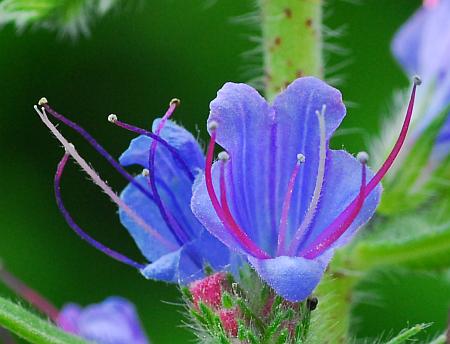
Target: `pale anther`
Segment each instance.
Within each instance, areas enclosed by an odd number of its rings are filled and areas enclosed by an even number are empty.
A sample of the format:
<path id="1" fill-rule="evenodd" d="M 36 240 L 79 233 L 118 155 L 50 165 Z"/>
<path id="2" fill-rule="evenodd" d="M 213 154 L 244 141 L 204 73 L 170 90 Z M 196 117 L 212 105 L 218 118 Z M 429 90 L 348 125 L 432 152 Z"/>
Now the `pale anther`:
<path id="1" fill-rule="evenodd" d="M 414 84 L 418 86 L 422 84 L 422 78 L 421 80 L 420 76 L 416 75 L 414 77 L 413 75 L 413 80 Z"/>
<path id="2" fill-rule="evenodd" d="M 369 161 L 369 156 L 367 152 L 362 151 L 357 154 L 357 159 L 362 163 L 367 163 L 368 159 Z"/>
<path id="3" fill-rule="evenodd" d="M 218 154 L 218 159 L 222 161 L 223 162 L 224 162 L 228 161 L 230 157 L 228 153 L 224 151 L 223 151 Z"/>
<path id="4" fill-rule="evenodd" d="M 169 105 L 171 105 L 176 104 L 174 105 L 179 106 L 181 102 L 180 99 L 176 98 L 174 98 L 170 101 Z"/>
<path id="5" fill-rule="evenodd" d="M 142 175 L 146 177 L 149 176 L 150 172 L 148 169 L 144 168 L 142 171 Z"/>
<path id="6" fill-rule="evenodd" d="M 303 154 L 299 153 L 298 155 L 297 153 L 297 159 L 299 163 L 304 163 L 305 161 L 305 156 Z"/>
<path id="7" fill-rule="evenodd" d="M 48 100 L 44 97 L 43 97 L 38 101 L 38 105 L 40 106 L 44 105 L 48 103 Z"/>
<path id="8" fill-rule="evenodd" d="M 207 127 L 209 131 L 212 131 L 217 129 L 218 127 L 218 123 L 215 121 L 211 121 L 209 122 Z"/>
<path id="9" fill-rule="evenodd" d="M 108 121 L 112 123 L 115 123 L 118 119 L 117 115 L 113 114 L 110 114 L 108 117 Z"/>

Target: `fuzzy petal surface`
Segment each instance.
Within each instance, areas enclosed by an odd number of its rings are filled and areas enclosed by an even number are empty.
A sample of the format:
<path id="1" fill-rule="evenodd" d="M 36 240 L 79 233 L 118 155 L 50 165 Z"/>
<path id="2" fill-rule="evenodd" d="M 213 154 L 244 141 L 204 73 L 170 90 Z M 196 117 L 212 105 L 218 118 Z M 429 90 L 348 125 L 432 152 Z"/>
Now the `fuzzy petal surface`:
<path id="1" fill-rule="evenodd" d="M 205 231 L 199 238 L 185 245 L 177 251 L 167 254 L 152 263 L 149 264 L 140 272 L 147 278 L 185 285 L 200 278 L 204 277 L 204 267 L 207 265 L 218 271 L 227 269 L 230 261 L 230 254 L 228 249 L 215 238 Z"/>
<path id="2" fill-rule="evenodd" d="M 269 105 L 254 89 L 246 85 L 228 83 L 218 92 L 218 96 L 211 104 L 210 120 L 218 122 L 217 141 L 230 155 L 231 159 L 227 164 L 226 175 L 229 202 L 236 220 L 250 237 L 270 254 L 274 254 L 276 249 L 279 224 L 283 200 L 287 191 L 288 180 L 297 161 L 297 154 L 302 153 L 307 159 L 300 169 L 294 189 L 288 221 L 288 240 L 292 237 L 303 219 L 311 201 L 316 181 L 319 162 L 319 146 L 320 136 L 318 119 L 316 113 L 325 105 L 325 123 L 327 143 L 331 136 L 346 115 L 340 92 L 316 78 L 309 77 L 296 80 Z M 313 239 L 330 223 L 357 194 L 360 186 L 361 164 L 351 155 L 328 150 L 325 171 L 325 176 L 321 196 L 314 222 L 310 226 L 308 238 Z M 204 182 L 199 182 L 194 189 L 192 204 L 193 212 L 205 227 L 229 247 L 240 252 L 245 251 L 233 238 L 215 215 Z M 379 188 L 367 201 L 360 215 L 350 229 L 351 234 L 372 216 L 378 201 Z M 218 194 L 218 171 L 220 162 L 216 162 L 213 167 L 213 177 Z"/>
<path id="3" fill-rule="evenodd" d="M 331 258 L 331 254 L 329 253 L 313 260 L 309 260 L 301 257 L 292 257 L 282 256 L 271 259 L 260 260 L 253 257 L 248 258 L 250 263 L 258 273 L 261 278 L 268 284 L 280 295 L 289 301 L 296 302 L 305 300 L 313 291 L 318 284 Z"/>

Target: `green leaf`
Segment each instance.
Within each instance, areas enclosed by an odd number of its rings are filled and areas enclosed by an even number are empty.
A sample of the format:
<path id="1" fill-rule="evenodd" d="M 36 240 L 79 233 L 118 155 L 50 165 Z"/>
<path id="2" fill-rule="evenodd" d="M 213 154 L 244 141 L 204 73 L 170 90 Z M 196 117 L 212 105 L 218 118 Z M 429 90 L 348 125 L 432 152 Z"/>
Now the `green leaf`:
<path id="1" fill-rule="evenodd" d="M 79 35 L 89 35 L 90 25 L 95 18 L 104 15 L 112 9 L 121 0 L 5 0 L 0 2 L 0 26 L 13 23 L 20 32 L 29 27 L 37 27 L 59 32 L 60 34 L 75 37 Z"/>
<path id="2" fill-rule="evenodd" d="M 31 343 L 41 344 L 82 344 L 87 342 L 81 339 L 68 334 L 47 321 L 44 320 L 20 306 L 4 298 L 0 297 L 0 326 L 14 333 L 20 337 Z"/>

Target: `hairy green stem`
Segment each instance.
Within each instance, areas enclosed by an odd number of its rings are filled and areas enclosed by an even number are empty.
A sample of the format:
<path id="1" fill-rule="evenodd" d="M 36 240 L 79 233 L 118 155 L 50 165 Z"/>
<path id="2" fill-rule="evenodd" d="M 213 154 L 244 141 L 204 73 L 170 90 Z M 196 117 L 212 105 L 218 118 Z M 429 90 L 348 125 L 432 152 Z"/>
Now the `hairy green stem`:
<path id="1" fill-rule="evenodd" d="M 298 77 L 309 75 L 323 77 L 322 36 L 321 30 L 322 24 L 322 0 L 259 0 L 262 18 L 262 28 L 264 57 L 265 89 L 266 97 L 270 100 L 281 90 Z"/>
<path id="2" fill-rule="evenodd" d="M 0 297 L 0 326 L 14 333 L 28 342 L 36 344 L 87 344 L 87 342 L 81 339 L 64 332 L 49 322 L 44 320 L 18 305 L 10 301 Z"/>

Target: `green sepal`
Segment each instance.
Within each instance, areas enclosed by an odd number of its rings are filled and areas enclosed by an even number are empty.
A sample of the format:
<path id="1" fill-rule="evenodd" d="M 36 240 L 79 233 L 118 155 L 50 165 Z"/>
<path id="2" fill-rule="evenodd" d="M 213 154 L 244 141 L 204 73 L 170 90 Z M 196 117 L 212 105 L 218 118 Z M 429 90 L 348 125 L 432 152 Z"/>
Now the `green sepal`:
<path id="1" fill-rule="evenodd" d="M 10 301 L 4 298 L 0 297 L 0 327 L 2 327 L 22 338 L 28 342 L 38 344 L 78 344 L 89 343 L 82 339 L 71 335 L 63 331 L 54 325 L 29 311 L 21 306 Z"/>
<path id="2" fill-rule="evenodd" d="M 431 325 L 429 324 L 418 324 L 410 328 L 402 330 L 398 335 L 387 342 L 385 343 L 388 344 L 402 344 L 407 342 L 416 335 L 421 332 L 425 329 Z"/>

